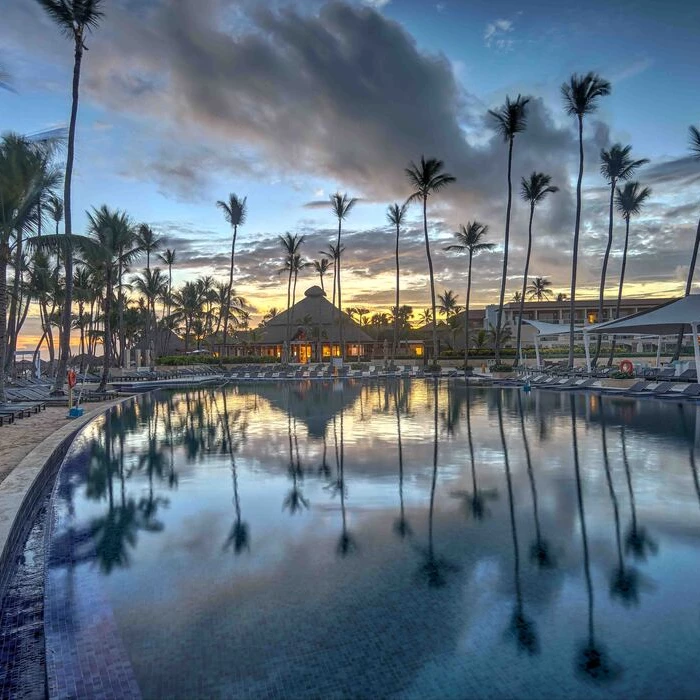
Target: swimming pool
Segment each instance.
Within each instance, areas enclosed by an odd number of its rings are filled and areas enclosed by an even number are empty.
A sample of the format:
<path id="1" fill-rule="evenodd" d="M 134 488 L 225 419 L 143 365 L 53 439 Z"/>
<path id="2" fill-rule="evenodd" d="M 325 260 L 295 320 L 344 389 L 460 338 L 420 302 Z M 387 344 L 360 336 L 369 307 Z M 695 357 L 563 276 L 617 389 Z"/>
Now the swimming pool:
<path id="1" fill-rule="evenodd" d="M 271 383 L 146 395 L 120 406 L 86 428 L 74 444 L 53 491 L 47 540 L 45 615 L 49 691 L 69 696 L 71 688 L 106 688 L 113 696 L 174 697 L 690 697 L 700 692 L 697 669 L 700 646 L 700 489 L 694 449 L 700 440 L 696 405 L 603 396 L 466 387 L 445 382 L 408 381 Z"/>

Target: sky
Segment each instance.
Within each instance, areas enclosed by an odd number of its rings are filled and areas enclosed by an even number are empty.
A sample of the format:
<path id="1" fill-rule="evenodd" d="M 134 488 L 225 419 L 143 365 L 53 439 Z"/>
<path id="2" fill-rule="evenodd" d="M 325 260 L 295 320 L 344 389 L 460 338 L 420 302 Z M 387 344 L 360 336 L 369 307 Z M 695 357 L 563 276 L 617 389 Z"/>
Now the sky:
<path id="1" fill-rule="evenodd" d="M 464 303 L 466 259 L 444 250 L 458 226 L 476 219 L 486 224 L 497 250 L 475 260 L 473 302 L 476 307 L 497 300 L 503 251 L 507 150 L 487 114 L 509 96 L 530 95 L 527 130 L 516 138 L 513 167 L 514 203 L 507 295 L 520 288 L 527 233 L 528 206 L 519 199 L 519 180 L 535 170 L 550 174 L 559 191 L 535 213 L 531 276 L 547 276 L 556 291 L 569 291 L 578 153 L 574 120 L 563 110 L 559 86 L 573 74 L 595 71 L 612 83 L 612 92 L 585 121 L 585 171 L 578 296 L 595 295 L 607 233 L 608 187 L 599 172 L 599 152 L 616 142 L 633 145 L 633 155 L 651 160 L 635 177 L 653 190 L 644 212 L 632 221 L 625 294 L 661 297 L 682 292 L 700 210 L 700 164 L 689 157 L 688 125 L 700 123 L 700 74 L 697 70 L 697 32 L 700 27 L 700 5 L 681 0 L 500 2 L 441 0 L 106 0 L 103 23 L 88 38 L 83 68 L 73 195 L 75 231 L 86 229 L 85 210 L 104 204 L 127 211 L 135 222 L 148 222 L 177 253 L 176 283 L 205 274 L 226 277 L 231 231 L 215 203 L 232 192 L 247 197 L 248 217 L 239 231 L 235 288 L 250 301 L 257 319 L 271 306 L 284 307 L 285 284 L 278 272 L 283 260 L 277 237 L 287 231 L 307 236 L 302 253 L 311 260 L 335 238 L 336 224 L 327 202 L 336 190 L 360 199 L 344 225 L 343 305 L 386 310 L 393 304 L 393 230 L 386 220 L 386 205 L 405 200 L 411 191 L 403 169 L 422 155 L 440 158 L 457 181 L 433 199 L 428 212 L 438 292 L 452 288 Z M 0 28 L 0 63 L 10 75 L 15 92 L 0 91 L 0 132 L 34 133 L 68 123 L 73 49 L 33 0 L 5 0 Z M 413 206 L 401 242 L 402 300 L 418 312 L 430 304 L 420 207 Z M 611 294 L 619 272 L 625 226 L 618 218 L 609 277 Z M 38 323 L 30 317 L 24 341 L 29 348 Z M 300 290 L 319 281 L 307 270 L 299 280 Z"/>

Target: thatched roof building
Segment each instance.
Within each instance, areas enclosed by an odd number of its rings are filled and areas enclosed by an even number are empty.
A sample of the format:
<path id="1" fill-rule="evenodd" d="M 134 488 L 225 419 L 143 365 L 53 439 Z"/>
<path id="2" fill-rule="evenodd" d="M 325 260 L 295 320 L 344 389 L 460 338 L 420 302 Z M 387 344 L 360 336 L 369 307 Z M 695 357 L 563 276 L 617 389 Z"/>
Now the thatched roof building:
<path id="1" fill-rule="evenodd" d="M 324 291 L 318 286 L 313 286 L 305 291 L 303 298 L 290 309 L 276 316 L 255 332 L 254 337 L 246 341 L 234 338 L 224 347 L 218 343 L 216 350 L 226 356 L 269 356 L 282 358 L 287 350 L 291 362 L 328 361 L 341 355 L 340 338 L 340 325 L 342 316 L 345 357 L 349 360 L 381 356 L 382 349 L 377 347 L 377 342 L 370 336 L 348 315 L 329 302 Z"/>

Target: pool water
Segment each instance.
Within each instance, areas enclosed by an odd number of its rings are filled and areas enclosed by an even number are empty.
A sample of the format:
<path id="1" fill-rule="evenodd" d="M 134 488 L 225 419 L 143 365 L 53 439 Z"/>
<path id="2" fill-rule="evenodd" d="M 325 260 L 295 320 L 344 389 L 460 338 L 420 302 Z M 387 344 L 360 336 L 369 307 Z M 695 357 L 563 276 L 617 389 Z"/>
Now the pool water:
<path id="1" fill-rule="evenodd" d="M 56 694 L 68 694 L 66 677 L 88 684 L 105 666 L 124 674 L 115 697 L 286 697 L 361 698 L 642 697 L 687 698 L 700 696 L 700 585 L 700 487 L 694 453 L 700 437 L 697 405 L 557 392 L 477 388 L 443 382 L 411 381 L 268 383 L 141 396 L 92 423 L 75 442 L 53 494 L 46 593 L 48 681 Z"/>

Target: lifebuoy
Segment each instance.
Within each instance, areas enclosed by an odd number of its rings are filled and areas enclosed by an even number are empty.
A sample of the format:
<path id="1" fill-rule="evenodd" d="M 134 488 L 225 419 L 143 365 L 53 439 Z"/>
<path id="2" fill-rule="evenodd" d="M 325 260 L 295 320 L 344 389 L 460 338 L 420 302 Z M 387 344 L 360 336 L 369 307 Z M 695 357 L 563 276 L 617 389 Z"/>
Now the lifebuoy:
<path id="1" fill-rule="evenodd" d="M 67 379 L 69 387 L 72 388 L 76 385 L 77 381 L 77 377 L 75 371 L 71 370 L 69 370 L 67 374 Z"/>
<path id="2" fill-rule="evenodd" d="M 622 360 L 619 366 L 620 371 L 627 374 L 632 374 L 634 370 L 634 366 L 630 360 Z"/>

